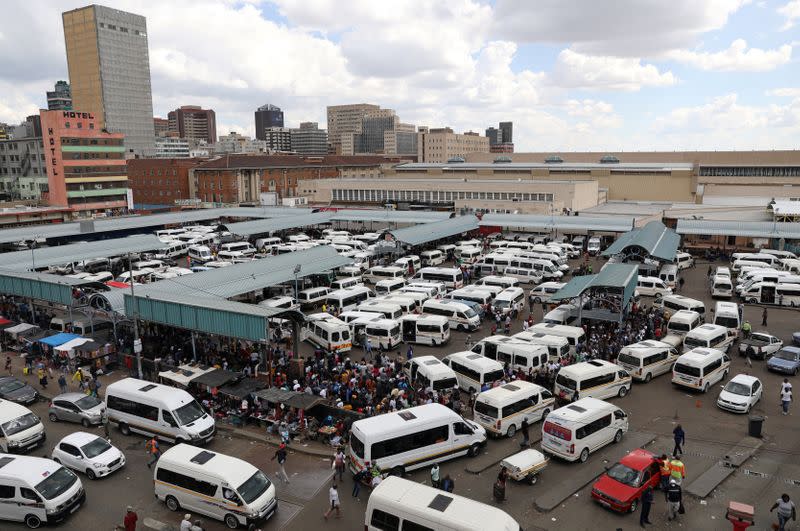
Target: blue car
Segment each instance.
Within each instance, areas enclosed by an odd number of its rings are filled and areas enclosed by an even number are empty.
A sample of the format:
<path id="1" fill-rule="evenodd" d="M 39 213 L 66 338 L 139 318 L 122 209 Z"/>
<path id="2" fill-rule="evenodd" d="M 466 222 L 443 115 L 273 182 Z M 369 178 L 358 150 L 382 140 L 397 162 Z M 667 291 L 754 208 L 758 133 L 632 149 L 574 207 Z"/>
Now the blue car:
<path id="1" fill-rule="evenodd" d="M 797 375 L 800 370 L 800 347 L 790 346 L 785 346 L 771 357 L 767 362 L 767 368 L 769 370 L 786 374 Z"/>

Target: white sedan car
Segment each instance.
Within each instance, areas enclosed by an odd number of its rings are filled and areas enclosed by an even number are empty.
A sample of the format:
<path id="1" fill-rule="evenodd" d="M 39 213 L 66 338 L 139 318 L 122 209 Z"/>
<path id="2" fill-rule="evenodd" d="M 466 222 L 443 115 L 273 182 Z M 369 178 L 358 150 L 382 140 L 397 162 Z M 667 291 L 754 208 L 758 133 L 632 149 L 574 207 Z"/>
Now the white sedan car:
<path id="1" fill-rule="evenodd" d="M 123 467 L 127 463 L 124 454 L 117 448 L 103 438 L 96 435 L 84 432 L 76 432 L 64 437 L 54 448 L 52 454 L 52 459 L 66 467 L 86 474 L 89 479 L 93 480 L 100 477 L 106 476 Z"/>
<path id="2" fill-rule="evenodd" d="M 749 375 L 739 374 L 729 380 L 720 393 L 717 402 L 719 408 L 736 413 L 748 413 L 753 406 L 759 401 L 762 395 L 763 387 L 759 379 Z"/>

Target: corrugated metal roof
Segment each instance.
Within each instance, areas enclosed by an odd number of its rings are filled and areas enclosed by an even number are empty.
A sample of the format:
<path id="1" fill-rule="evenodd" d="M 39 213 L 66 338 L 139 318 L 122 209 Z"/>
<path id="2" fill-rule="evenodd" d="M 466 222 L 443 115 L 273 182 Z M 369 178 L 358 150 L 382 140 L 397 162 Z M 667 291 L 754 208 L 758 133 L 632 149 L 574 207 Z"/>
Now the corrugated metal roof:
<path id="1" fill-rule="evenodd" d="M 427 211 L 407 211 L 385 210 L 371 210 L 343 209 L 332 213 L 331 218 L 332 221 L 371 221 L 393 223 L 426 223 L 444 220 L 449 218 L 451 214 L 449 212 Z"/>
<path id="2" fill-rule="evenodd" d="M 126 290 L 118 288 L 114 288 L 109 291 L 95 293 L 91 297 L 92 299 L 97 298 L 101 298 L 105 300 L 111 311 L 124 315 L 126 315 L 124 297 Z"/>
<path id="3" fill-rule="evenodd" d="M 72 303 L 72 287 L 87 285 L 85 281 L 79 279 L 51 274 L 9 270 L 0 270 L 0 293 L 25 297 L 68 305 Z"/>
<path id="4" fill-rule="evenodd" d="M 575 277 L 557 292 L 551 296 L 551 300 L 562 300 L 576 298 L 589 288 L 619 288 L 623 289 L 625 304 L 633 293 L 638 279 L 638 269 L 636 265 L 632 264 L 607 264 L 599 273 L 592 275 L 586 275 Z"/>
<path id="5" fill-rule="evenodd" d="M 601 217 L 579 216 L 556 216 L 512 214 L 485 214 L 480 221 L 481 226 L 519 227 L 546 231 L 557 230 L 568 231 L 572 230 L 583 231 L 618 232 L 627 232 L 634 226 L 634 217 Z"/>
<path id="6" fill-rule="evenodd" d="M 28 250 L 0 254 L 0 268 L 18 270 L 28 270 L 32 268 L 32 259 L 37 268 L 60 264 L 67 264 L 97 258 L 122 255 L 128 252 L 135 253 L 153 250 L 165 247 L 165 244 L 153 235 L 137 235 L 129 237 L 77 244 L 37 248 L 32 251 Z"/>
<path id="7" fill-rule="evenodd" d="M 235 223 L 226 224 L 225 228 L 232 233 L 240 236 L 247 237 L 252 235 L 267 234 L 277 231 L 302 227 L 326 223 L 330 222 L 332 213 L 326 212 L 317 212 L 317 213 L 293 216 L 285 216 L 269 219 L 264 219 Z"/>
<path id="8" fill-rule="evenodd" d="M 435 222 L 422 224 L 391 231 L 392 236 L 397 240 L 405 244 L 413 246 L 427 243 L 474 230 L 478 228 L 478 219 L 473 215 L 466 215 Z"/>
<path id="9" fill-rule="evenodd" d="M 714 235 L 771 238 L 800 239 L 800 222 L 764 222 L 752 221 L 746 222 L 726 221 L 690 220 L 678 219 L 676 231 L 680 234 Z"/>
<path id="10" fill-rule="evenodd" d="M 616 170 L 645 170 L 649 171 L 658 170 L 668 171 L 675 170 L 693 170 L 693 163 L 668 162 L 658 163 L 579 163 L 573 162 L 551 163 L 529 162 L 504 162 L 500 163 L 480 162 L 464 162 L 462 163 L 408 163 L 395 166 L 398 171 L 437 169 L 458 170 L 495 169 L 499 170 L 508 169 L 540 169 L 544 168 L 564 171 L 593 169 Z"/>
<path id="11" fill-rule="evenodd" d="M 630 247 L 639 247 L 643 249 L 652 257 L 670 262 L 674 261 L 680 241 L 680 237 L 676 232 L 657 221 L 651 221 L 641 228 L 635 229 L 621 236 L 601 254 L 605 256 L 612 256 L 621 253 Z"/>
<path id="12" fill-rule="evenodd" d="M 796 216 L 800 215 L 800 201 L 789 201 L 784 200 L 780 201 L 776 201 L 772 205 L 772 209 L 775 215 L 784 216 Z"/>

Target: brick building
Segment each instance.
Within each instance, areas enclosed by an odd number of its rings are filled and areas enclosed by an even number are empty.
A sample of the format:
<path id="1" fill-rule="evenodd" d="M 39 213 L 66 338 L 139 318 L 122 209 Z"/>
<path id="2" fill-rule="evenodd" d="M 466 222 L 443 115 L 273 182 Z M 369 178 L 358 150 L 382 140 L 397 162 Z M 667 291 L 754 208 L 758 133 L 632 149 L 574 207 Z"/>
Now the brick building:
<path id="1" fill-rule="evenodd" d="M 237 203 L 259 202 L 261 192 L 277 192 L 280 198 L 299 196 L 311 193 L 302 186 L 303 180 L 345 177 L 379 178 L 384 170 L 402 161 L 398 158 L 390 158 L 379 156 L 340 156 L 306 157 L 294 155 L 271 155 L 267 156 L 230 154 L 202 163 L 192 170 L 193 177 L 189 178 L 189 190 L 192 197 L 208 202 Z"/>
<path id="2" fill-rule="evenodd" d="M 156 158 L 152 159 L 132 159 L 128 161 L 127 172 L 129 185 L 133 192 L 134 205 L 152 205 L 156 204 L 175 205 L 176 201 L 190 199 L 189 175 L 191 170 L 206 160 L 198 158 Z"/>

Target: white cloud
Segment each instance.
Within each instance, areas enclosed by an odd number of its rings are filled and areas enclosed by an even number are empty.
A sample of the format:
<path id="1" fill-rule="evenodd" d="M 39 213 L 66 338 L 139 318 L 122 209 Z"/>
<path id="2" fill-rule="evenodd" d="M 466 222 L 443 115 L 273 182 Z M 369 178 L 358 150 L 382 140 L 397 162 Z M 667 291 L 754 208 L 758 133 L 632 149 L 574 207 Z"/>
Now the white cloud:
<path id="1" fill-rule="evenodd" d="M 678 80 L 670 71 L 661 73 L 654 64 L 643 64 L 639 58 L 586 55 L 570 49 L 566 49 L 559 52 L 552 76 L 552 82 L 558 86 L 572 88 L 589 88 L 609 90 L 637 91 L 646 86 L 668 86 L 676 84 Z"/>
<path id="2" fill-rule="evenodd" d="M 668 53 L 667 57 L 676 61 L 690 65 L 701 70 L 716 71 L 741 71 L 762 72 L 772 70 L 791 61 L 792 51 L 792 46 L 787 44 L 771 50 L 765 50 L 757 48 L 747 48 L 747 42 L 743 39 L 737 39 L 731 43 L 728 49 L 717 52 L 702 52 L 686 50 L 676 50 Z"/>
<path id="3" fill-rule="evenodd" d="M 775 97 L 779 97 L 800 98 L 800 88 L 796 87 L 789 87 L 787 88 L 778 88 L 767 91 L 766 95 Z"/>
<path id="4" fill-rule="evenodd" d="M 792 0 L 777 9 L 777 12 L 786 19 L 784 24 L 780 30 L 785 31 L 795 26 L 795 20 L 800 18 L 800 0 Z"/>

